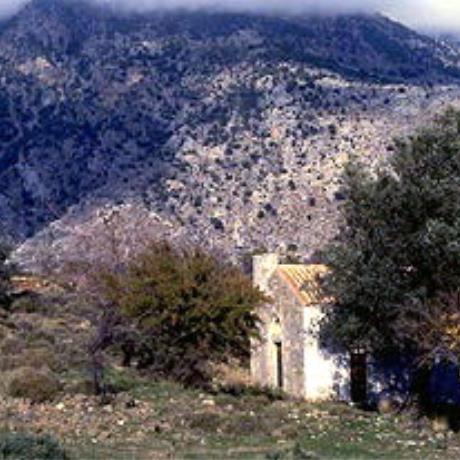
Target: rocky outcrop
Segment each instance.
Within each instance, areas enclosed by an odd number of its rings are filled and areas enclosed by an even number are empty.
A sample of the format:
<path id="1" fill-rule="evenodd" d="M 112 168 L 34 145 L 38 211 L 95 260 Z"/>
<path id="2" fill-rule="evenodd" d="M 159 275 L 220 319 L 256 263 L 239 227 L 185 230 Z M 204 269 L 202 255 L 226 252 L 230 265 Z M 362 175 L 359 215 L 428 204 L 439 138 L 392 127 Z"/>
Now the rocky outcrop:
<path id="1" fill-rule="evenodd" d="M 261 249 L 308 256 L 336 232 L 337 208 L 344 198 L 340 192 L 340 171 L 350 155 L 358 155 L 369 164 L 380 163 L 391 151 L 391 140 L 423 122 L 442 107 L 460 98 L 457 49 L 417 34 L 380 16 L 281 18 L 236 14 L 176 13 L 118 17 L 103 9 L 83 9 L 78 3 L 55 0 L 35 0 L 0 29 L 0 230 L 18 242 L 33 238 L 20 253 L 32 257 L 29 249 L 50 244 L 71 250 L 71 232 L 101 208 L 143 209 L 175 230 L 168 234 L 184 235 L 227 254 L 245 254 Z"/>

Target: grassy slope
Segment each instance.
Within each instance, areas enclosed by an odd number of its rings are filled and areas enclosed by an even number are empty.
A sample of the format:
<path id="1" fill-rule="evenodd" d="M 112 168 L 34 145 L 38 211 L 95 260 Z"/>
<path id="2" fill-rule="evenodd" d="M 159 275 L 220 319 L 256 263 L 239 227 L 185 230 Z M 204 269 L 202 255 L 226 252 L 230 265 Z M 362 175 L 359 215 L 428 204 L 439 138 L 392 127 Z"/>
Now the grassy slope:
<path id="1" fill-rule="evenodd" d="M 51 433 L 68 446 L 75 459 L 93 459 L 224 458 L 273 459 L 277 458 L 368 459 L 380 458 L 395 459 L 460 459 L 460 436 L 453 434 L 445 437 L 431 433 L 425 420 L 417 420 L 408 414 L 385 416 L 363 411 L 341 404 L 312 404 L 278 399 L 274 396 L 247 389 L 235 395 L 220 391 L 210 394 L 183 388 L 169 382 L 156 382 L 147 377 L 140 377 L 135 371 L 113 367 L 107 376 L 112 385 L 122 391 L 107 405 L 103 406 L 93 397 L 79 394 L 87 377 L 84 351 L 90 331 L 85 321 L 81 303 L 72 300 L 65 302 L 59 297 L 16 303 L 13 310 L 0 324 L 0 368 L 3 373 L 10 367 L 27 363 L 42 365 L 45 357 L 64 383 L 63 392 L 52 403 L 35 405 L 0 395 L 0 429 Z"/>
<path id="2" fill-rule="evenodd" d="M 126 432 L 107 442 L 80 444 L 74 451 L 79 458 L 145 459 L 158 458 L 293 459 L 310 458 L 333 459 L 451 459 L 460 457 L 460 439 L 455 435 L 434 435 L 424 423 L 408 415 L 394 416 L 385 416 L 356 409 L 343 404 L 310 404 L 302 402 L 272 399 L 266 395 L 247 392 L 236 396 L 221 392 L 212 395 L 184 389 L 171 383 L 133 380 L 125 373 L 111 375 L 118 383 L 123 382 L 131 396 L 137 400 L 146 402 L 154 408 L 155 418 L 143 422 L 144 438 L 138 441 L 131 440 L 133 431 L 137 430 L 135 419 L 124 427 Z"/>

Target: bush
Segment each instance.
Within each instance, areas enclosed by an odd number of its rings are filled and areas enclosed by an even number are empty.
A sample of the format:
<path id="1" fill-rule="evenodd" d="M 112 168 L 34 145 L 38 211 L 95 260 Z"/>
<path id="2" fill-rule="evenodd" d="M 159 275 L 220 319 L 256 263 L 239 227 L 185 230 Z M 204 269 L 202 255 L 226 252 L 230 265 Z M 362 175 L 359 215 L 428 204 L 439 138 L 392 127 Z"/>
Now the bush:
<path id="1" fill-rule="evenodd" d="M 38 436 L 21 433 L 6 433 L 0 435 L 0 458 L 7 460 L 65 460 L 69 458 L 64 449 L 60 446 L 58 442 L 49 436 Z"/>
<path id="2" fill-rule="evenodd" d="M 94 395 L 94 384 L 93 380 L 89 378 L 85 378 L 81 377 L 82 378 L 74 378 L 74 380 L 65 383 L 63 390 L 66 394 L 75 395 Z"/>
<path id="3" fill-rule="evenodd" d="M 126 328 L 117 341 L 126 355 L 124 361 L 128 366 L 132 357 L 137 358 L 139 367 L 148 367 L 186 384 L 208 383 L 210 375 L 210 362 L 226 362 L 232 357 L 247 358 L 249 351 L 249 337 L 256 335 L 257 316 L 256 309 L 265 299 L 262 293 L 253 287 L 251 281 L 237 268 L 197 249 L 177 249 L 166 243 L 154 243 L 143 253 L 122 270 L 118 269 L 103 274 L 102 289 L 105 294 L 106 304 L 114 305 L 120 318 L 119 323 L 133 328 Z M 105 332 L 108 327 L 102 327 L 100 332 Z"/>
<path id="4" fill-rule="evenodd" d="M 46 312 L 47 306 L 43 301 L 41 297 L 37 295 L 30 294 L 30 295 L 21 296 L 13 301 L 11 305 L 11 311 L 17 312 L 30 313 L 42 313 Z"/>
<path id="5" fill-rule="evenodd" d="M 8 337 L 9 333 L 9 328 L 1 324 L 0 325 L 0 344 Z"/>
<path id="6" fill-rule="evenodd" d="M 2 341 L 0 345 L 0 355 L 6 355 L 13 354 L 21 352 L 24 348 L 25 344 L 23 340 L 15 336 L 10 335 L 10 336 L 5 337 Z"/>
<path id="7" fill-rule="evenodd" d="M 189 421 L 188 419 L 189 427 L 193 430 L 199 430 L 206 433 L 215 433 L 222 423 L 221 422 L 226 419 L 219 414 L 213 413 L 195 413 L 191 415 Z"/>
<path id="8" fill-rule="evenodd" d="M 55 371 L 59 369 L 59 362 L 54 352 L 44 347 L 36 348 L 24 349 L 21 353 L 15 354 L 7 354 L 3 356 L 0 356 L 0 370 L 6 371 L 18 368 L 26 368 L 28 367 L 38 369 L 46 367 Z"/>
<path id="9" fill-rule="evenodd" d="M 60 383 L 54 374 L 48 368 L 36 369 L 29 367 L 23 367 L 15 370 L 10 373 L 7 379 L 7 386 L 6 390 L 8 395 L 15 398 L 23 398 L 31 400 L 34 403 L 40 403 L 54 399 L 60 390 Z"/>
<path id="10" fill-rule="evenodd" d="M 238 385 L 231 385 L 227 386 L 225 385 L 218 388 L 219 392 L 222 393 L 231 395 L 240 398 L 248 397 L 253 398 L 259 398 L 263 399 L 266 403 L 272 403 L 276 401 L 281 401 L 286 399 L 286 394 L 280 390 L 275 388 L 258 386 L 259 385 L 247 385 L 242 384 Z"/>

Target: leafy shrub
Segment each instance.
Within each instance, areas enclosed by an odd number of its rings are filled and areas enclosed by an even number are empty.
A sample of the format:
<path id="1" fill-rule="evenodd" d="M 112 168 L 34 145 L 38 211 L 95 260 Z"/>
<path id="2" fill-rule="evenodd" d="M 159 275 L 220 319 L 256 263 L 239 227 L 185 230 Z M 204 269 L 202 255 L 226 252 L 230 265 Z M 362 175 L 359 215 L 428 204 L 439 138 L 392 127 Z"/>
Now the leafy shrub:
<path id="1" fill-rule="evenodd" d="M 60 363 L 55 353 L 46 346 L 20 349 L 18 353 L 11 352 L 9 353 L 0 354 L 0 371 L 9 371 L 18 368 L 28 367 L 38 369 L 46 367 L 56 372 L 60 367 Z"/>
<path id="2" fill-rule="evenodd" d="M 88 378 L 75 378 L 75 379 L 66 383 L 63 389 L 65 394 L 78 395 L 94 395 L 94 383 L 92 379 Z"/>
<path id="3" fill-rule="evenodd" d="M 35 403 L 40 403 L 54 399 L 60 390 L 60 383 L 54 374 L 48 368 L 36 369 L 29 367 L 23 367 L 14 370 L 9 375 L 7 379 L 7 394 L 12 397 L 28 399 Z"/>
<path id="4" fill-rule="evenodd" d="M 55 345 L 57 340 L 57 333 L 61 332 L 53 329 L 49 329 L 36 327 L 27 335 L 27 345 L 34 345 L 34 347 L 51 346 Z"/>
<path id="5" fill-rule="evenodd" d="M 8 337 L 4 338 L 0 345 L 0 354 L 2 355 L 6 355 L 13 354 L 21 352 L 24 348 L 25 344 L 24 341 L 17 337 L 13 336 L 6 336 Z"/>
<path id="6" fill-rule="evenodd" d="M 250 397 L 254 398 L 258 397 L 263 399 L 270 403 L 277 401 L 286 400 L 286 395 L 280 389 L 268 387 L 264 387 L 256 385 L 248 385 L 241 384 L 237 385 L 232 385 L 222 386 L 218 388 L 219 392 L 240 398 L 246 397 Z"/>
<path id="7" fill-rule="evenodd" d="M 60 446 L 58 442 L 49 436 L 38 436 L 22 433 L 5 433 L 0 435 L 0 458 L 7 460 L 66 460 L 69 458 L 64 449 Z"/>
<path id="8" fill-rule="evenodd" d="M 195 430 L 199 430 L 206 433 L 212 433 L 216 432 L 216 429 L 220 427 L 223 417 L 218 414 L 204 412 L 206 413 L 196 413 L 190 416 L 190 418 L 188 422 L 191 429 Z"/>
<path id="9" fill-rule="evenodd" d="M 9 329 L 1 324 L 0 325 L 0 343 L 2 343 L 2 341 L 6 339 L 9 333 Z"/>
<path id="10" fill-rule="evenodd" d="M 282 427 L 283 423 L 278 414 L 275 416 L 271 416 L 265 413 L 263 417 L 256 417 L 247 413 L 243 413 L 239 414 L 235 414 L 226 418 L 224 422 L 220 428 L 224 433 L 228 434 L 241 432 L 247 435 L 259 436 L 270 432 L 275 429 L 279 429 Z"/>
<path id="11" fill-rule="evenodd" d="M 120 318 L 119 323 L 132 326 L 130 331 L 118 336 L 117 342 L 121 345 L 122 351 L 136 357 L 140 367 L 149 367 L 186 384 L 195 384 L 209 381 L 209 362 L 224 362 L 233 357 L 247 358 L 249 350 L 249 337 L 255 335 L 257 322 L 256 307 L 265 300 L 263 294 L 252 286 L 251 281 L 237 268 L 197 249 L 177 249 L 166 243 L 154 243 L 123 270 L 114 270 L 103 274 L 102 289 L 105 293 L 106 303 L 114 305 Z M 124 360 L 127 365 L 131 360 L 129 356 Z"/>
<path id="12" fill-rule="evenodd" d="M 10 355 L 0 355 L 0 372 L 3 372 L 11 370 L 17 367 L 17 365 L 16 356 L 14 355 L 8 354 Z"/>
<path id="13" fill-rule="evenodd" d="M 26 295 L 18 298 L 13 301 L 11 305 L 11 310 L 15 312 L 32 313 L 40 313 L 46 311 L 46 305 L 43 301 L 41 297 L 37 295 Z"/>

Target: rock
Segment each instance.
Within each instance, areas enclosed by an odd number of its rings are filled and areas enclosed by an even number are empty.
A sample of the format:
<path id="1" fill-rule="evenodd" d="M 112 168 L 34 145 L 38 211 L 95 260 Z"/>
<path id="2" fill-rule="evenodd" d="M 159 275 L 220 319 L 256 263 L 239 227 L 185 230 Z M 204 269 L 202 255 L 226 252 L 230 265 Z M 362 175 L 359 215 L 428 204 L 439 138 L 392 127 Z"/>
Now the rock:
<path id="1" fill-rule="evenodd" d="M 100 433 L 97 439 L 100 441 L 104 441 L 110 438 L 112 434 L 110 431 L 104 431 Z"/>
<path id="2" fill-rule="evenodd" d="M 110 404 L 106 406 L 103 409 L 104 412 L 109 413 L 113 413 L 114 411 L 114 407 Z"/>
<path id="3" fill-rule="evenodd" d="M 380 414 L 388 414 L 394 412 L 395 408 L 395 406 L 394 402 L 390 397 L 386 396 L 381 398 L 380 398 L 377 405 L 378 410 Z"/>
<path id="4" fill-rule="evenodd" d="M 283 432 L 281 428 L 277 429 L 276 429 L 271 432 L 271 436 L 274 438 L 282 438 L 283 436 Z"/>
<path id="5" fill-rule="evenodd" d="M 215 401 L 212 399 L 204 399 L 202 402 L 203 405 L 205 406 L 212 407 L 216 405 Z"/>
<path id="6" fill-rule="evenodd" d="M 131 399 L 125 402 L 125 406 L 127 409 L 131 409 L 136 407 L 137 405 L 137 401 L 133 399 Z"/>
<path id="7" fill-rule="evenodd" d="M 439 433 L 444 433 L 448 431 L 450 427 L 448 417 L 444 416 L 437 416 L 431 420 L 431 425 L 434 432 Z"/>

